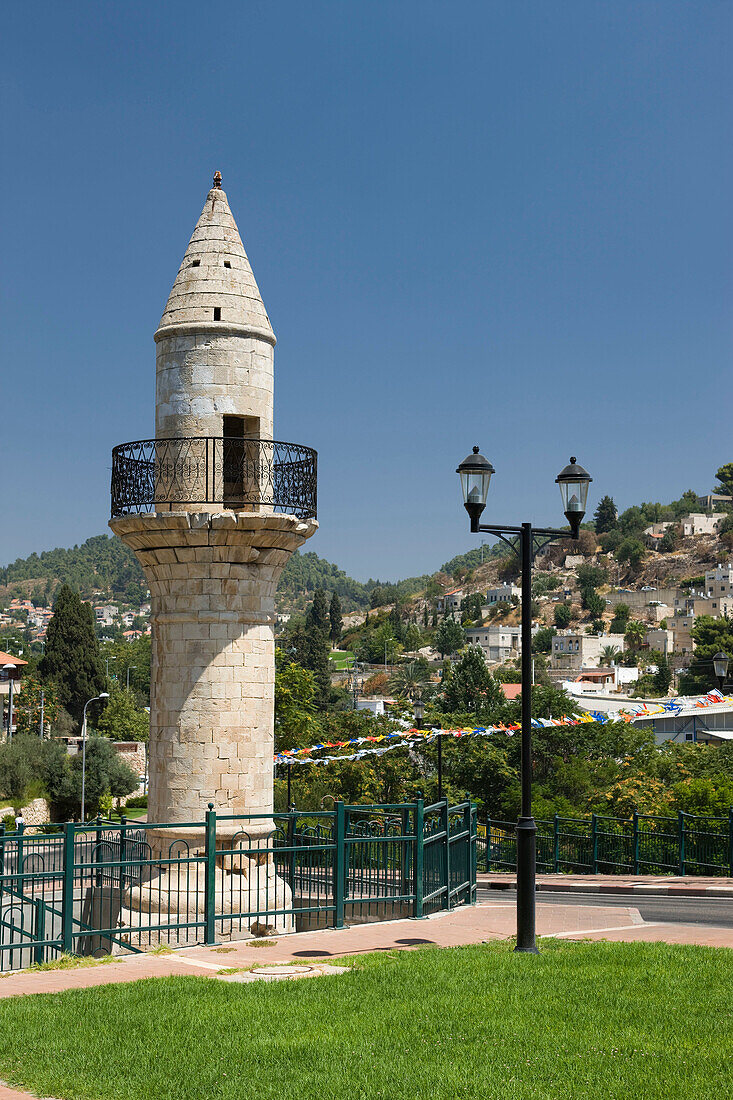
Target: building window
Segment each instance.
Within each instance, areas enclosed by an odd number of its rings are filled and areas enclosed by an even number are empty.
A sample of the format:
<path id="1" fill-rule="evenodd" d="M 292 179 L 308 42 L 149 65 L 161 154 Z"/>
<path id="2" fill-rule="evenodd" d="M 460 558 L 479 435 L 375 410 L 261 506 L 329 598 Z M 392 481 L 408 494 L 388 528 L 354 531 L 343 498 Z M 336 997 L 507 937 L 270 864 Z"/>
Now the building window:
<path id="1" fill-rule="evenodd" d="M 214 307 L 213 313 L 214 315 L 214 321 L 221 321 L 221 307 Z"/>

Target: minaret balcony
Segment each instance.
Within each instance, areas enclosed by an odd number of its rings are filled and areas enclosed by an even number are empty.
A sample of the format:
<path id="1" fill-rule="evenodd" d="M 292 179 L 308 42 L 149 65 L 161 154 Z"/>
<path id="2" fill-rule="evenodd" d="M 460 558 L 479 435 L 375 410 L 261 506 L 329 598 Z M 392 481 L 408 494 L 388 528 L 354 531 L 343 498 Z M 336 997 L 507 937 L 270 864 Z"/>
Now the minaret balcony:
<path id="1" fill-rule="evenodd" d="M 178 437 L 134 441 L 116 446 L 112 452 L 111 518 L 127 515 L 183 510 L 273 512 L 290 514 L 303 519 L 317 518 L 317 451 L 301 445 L 262 439 L 235 437 Z"/>

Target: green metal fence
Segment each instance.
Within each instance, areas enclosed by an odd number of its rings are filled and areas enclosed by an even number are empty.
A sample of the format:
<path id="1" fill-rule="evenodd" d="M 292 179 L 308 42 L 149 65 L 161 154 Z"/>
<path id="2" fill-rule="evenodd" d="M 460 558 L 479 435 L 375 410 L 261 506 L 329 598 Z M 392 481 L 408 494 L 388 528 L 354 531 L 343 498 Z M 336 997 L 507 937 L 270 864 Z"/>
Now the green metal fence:
<path id="1" fill-rule="evenodd" d="M 202 821 L 180 824 L 111 822 L 100 817 L 94 823 L 48 826 L 37 836 L 0 831 L 0 970 L 9 970 L 52 959 L 63 951 L 82 955 L 143 951 L 162 943 L 174 946 L 221 942 L 231 939 L 410 916 L 415 918 L 476 901 L 476 811 L 469 801 L 452 806 L 446 801 L 427 806 L 420 799 L 412 804 L 351 806 L 336 802 L 331 811 L 236 816 L 217 814 L 211 806 Z"/>
<path id="2" fill-rule="evenodd" d="M 733 876 L 733 809 L 727 817 L 706 817 L 679 812 L 676 819 L 635 813 L 629 820 L 597 815 L 587 818 L 565 818 L 557 815 L 550 821 L 537 820 L 537 868 L 541 872 L 591 874 L 628 874 Z M 490 820 L 477 826 L 477 848 L 478 870 L 483 871 L 515 870 L 516 865 L 516 837 L 514 823 Z"/>

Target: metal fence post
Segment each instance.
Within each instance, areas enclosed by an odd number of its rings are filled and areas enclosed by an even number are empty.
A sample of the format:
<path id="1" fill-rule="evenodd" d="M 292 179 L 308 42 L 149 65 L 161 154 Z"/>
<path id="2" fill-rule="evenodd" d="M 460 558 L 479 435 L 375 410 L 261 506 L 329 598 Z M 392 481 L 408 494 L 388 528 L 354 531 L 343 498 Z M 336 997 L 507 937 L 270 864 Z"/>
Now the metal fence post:
<path id="1" fill-rule="evenodd" d="M 475 849 L 472 836 L 472 808 L 470 800 L 467 795 L 466 800 L 466 808 L 464 811 L 464 832 L 468 833 L 465 841 L 467 858 L 465 864 L 467 873 L 468 887 L 468 895 L 467 902 L 474 903 L 473 886 L 475 882 L 474 857 Z"/>
<path id="2" fill-rule="evenodd" d="M 401 882 L 400 891 L 403 896 L 410 894 L 409 883 L 410 866 L 409 849 L 409 842 L 404 839 L 400 842 L 400 864 Z M 406 807 L 401 810 L 401 833 L 403 838 L 409 835 L 409 825 L 410 813 L 409 808 Z"/>
<path id="3" fill-rule="evenodd" d="M 554 873 L 559 873 L 560 853 L 559 815 L 555 812 L 553 822 L 553 855 Z"/>
<path id="4" fill-rule="evenodd" d="M 684 812 L 678 811 L 678 831 L 679 853 L 679 875 L 685 876 L 685 833 Z"/>
<path id="5" fill-rule="evenodd" d="M 344 928 L 344 902 L 346 862 L 345 853 L 345 809 L 343 801 L 336 801 L 334 805 L 335 819 L 335 840 L 336 848 L 334 854 L 334 928 Z"/>
<path id="6" fill-rule="evenodd" d="M 288 811 L 289 815 L 287 825 L 287 845 L 289 850 L 288 857 L 288 863 L 290 874 L 290 885 L 291 891 L 294 895 L 295 889 L 296 865 L 295 845 L 296 839 L 296 825 L 297 815 L 289 805 Z"/>
<path id="7" fill-rule="evenodd" d="M 124 895 L 125 885 L 125 865 L 127 857 L 126 845 L 127 820 L 126 815 L 122 814 L 120 820 L 120 842 L 119 853 L 120 865 L 118 878 L 121 895 Z"/>
<path id="8" fill-rule="evenodd" d="M 45 961 L 45 946 L 42 942 L 46 937 L 46 904 L 40 899 L 35 902 L 36 914 L 34 937 L 36 941 L 36 945 L 33 952 L 34 958 L 34 963 L 41 964 Z"/>
<path id="9" fill-rule="evenodd" d="M 451 907 L 451 888 L 450 873 L 451 869 L 450 850 L 450 828 L 449 805 L 447 796 L 443 801 L 441 812 L 442 825 L 444 834 L 443 865 L 445 886 L 446 890 L 444 908 L 449 911 Z"/>
<path id="10" fill-rule="evenodd" d="M 215 920 L 215 881 L 216 859 L 216 814 L 213 803 L 209 803 L 206 816 L 205 855 L 205 903 L 204 907 L 205 929 L 205 944 L 212 944 L 216 943 Z"/>
<path id="11" fill-rule="evenodd" d="M 639 844 L 639 818 L 638 811 L 634 810 L 632 821 L 633 831 L 633 872 L 635 876 L 639 874 L 640 855 Z"/>
<path id="12" fill-rule="evenodd" d="M 414 812 L 415 834 L 414 863 L 414 918 L 423 918 L 424 864 L 424 800 L 420 797 L 416 800 Z"/>
<path id="13" fill-rule="evenodd" d="M 491 872 L 491 819 L 487 815 L 485 829 L 485 847 L 486 869 L 487 873 Z"/>
<path id="14" fill-rule="evenodd" d="M 591 828 L 592 850 L 592 873 L 597 875 L 598 855 L 598 841 L 597 820 L 597 816 L 594 812 L 591 816 Z"/>
<path id="15" fill-rule="evenodd" d="M 63 858 L 62 907 L 62 923 L 61 934 L 63 951 L 68 954 L 73 953 L 73 920 L 75 853 L 75 830 L 73 822 L 64 823 Z"/>
<path id="16" fill-rule="evenodd" d="M 733 806 L 729 810 L 729 872 L 732 877 L 733 875 Z"/>
<path id="17" fill-rule="evenodd" d="M 102 870 L 101 866 L 102 862 L 102 846 L 101 842 L 102 832 L 102 820 L 101 813 L 98 813 L 96 818 L 95 827 L 95 856 L 94 861 L 96 869 L 95 872 L 95 886 L 99 888 L 102 884 Z"/>

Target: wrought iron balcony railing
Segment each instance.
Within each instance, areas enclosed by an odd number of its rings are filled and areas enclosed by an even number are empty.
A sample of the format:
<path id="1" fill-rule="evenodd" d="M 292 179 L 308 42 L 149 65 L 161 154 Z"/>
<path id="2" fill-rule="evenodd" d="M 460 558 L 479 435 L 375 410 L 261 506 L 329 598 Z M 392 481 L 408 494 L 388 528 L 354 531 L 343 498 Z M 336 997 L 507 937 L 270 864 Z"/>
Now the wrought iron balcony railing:
<path id="1" fill-rule="evenodd" d="M 317 452 L 308 447 L 276 441 L 235 437 L 181 437 L 137 441 L 116 446 L 112 454 L 111 513 L 113 518 L 128 514 L 174 510 L 199 505 L 238 510 L 271 510 L 295 515 L 303 519 L 317 517 Z"/>

